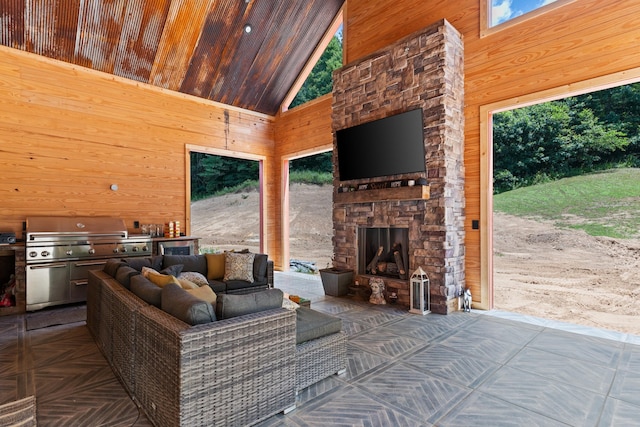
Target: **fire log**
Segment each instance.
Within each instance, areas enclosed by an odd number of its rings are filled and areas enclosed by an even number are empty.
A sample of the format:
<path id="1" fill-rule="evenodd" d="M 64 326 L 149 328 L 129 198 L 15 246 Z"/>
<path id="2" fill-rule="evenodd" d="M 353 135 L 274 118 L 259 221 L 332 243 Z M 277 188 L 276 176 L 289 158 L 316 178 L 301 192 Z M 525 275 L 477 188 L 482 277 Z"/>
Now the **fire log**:
<path id="1" fill-rule="evenodd" d="M 407 278 L 406 271 L 404 268 L 404 265 L 401 253 L 399 251 L 395 251 L 393 255 L 397 266 L 400 278 L 400 279 L 404 279 L 403 280 Z"/>
<path id="2" fill-rule="evenodd" d="M 367 264 L 366 271 L 367 271 L 372 274 L 377 274 L 377 268 L 378 260 L 384 249 L 381 245 L 376 254 L 368 265 Z"/>

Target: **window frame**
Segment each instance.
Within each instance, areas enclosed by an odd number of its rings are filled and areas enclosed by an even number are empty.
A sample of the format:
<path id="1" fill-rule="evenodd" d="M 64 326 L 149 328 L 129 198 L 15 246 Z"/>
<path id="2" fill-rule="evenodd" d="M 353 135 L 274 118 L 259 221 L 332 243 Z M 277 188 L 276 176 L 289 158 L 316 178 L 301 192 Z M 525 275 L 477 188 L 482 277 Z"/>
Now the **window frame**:
<path id="1" fill-rule="evenodd" d="M 501 23 L 491 27 L 492 12 L 492 0 L 480 0 L 480 38 L 485 37 L 495 33 L 515 26 L 549 12 L 565 5 L 574 2 L 578 0 L 558 0 L 530 11 Z"/>

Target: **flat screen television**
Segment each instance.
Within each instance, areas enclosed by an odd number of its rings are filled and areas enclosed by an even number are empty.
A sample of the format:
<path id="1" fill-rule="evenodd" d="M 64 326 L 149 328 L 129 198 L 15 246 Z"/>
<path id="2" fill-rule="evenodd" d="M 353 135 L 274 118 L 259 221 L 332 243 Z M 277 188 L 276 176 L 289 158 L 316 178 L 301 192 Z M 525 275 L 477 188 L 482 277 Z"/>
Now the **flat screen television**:
<path id="1" fill-rule="evenodd" d="M 423 109 L 419 108 L 384 118 L 336 131 L 336 135 L 339 177 L 340 181 L 381 177 L 410 173 L 426 172 L 423 127 Z"/>

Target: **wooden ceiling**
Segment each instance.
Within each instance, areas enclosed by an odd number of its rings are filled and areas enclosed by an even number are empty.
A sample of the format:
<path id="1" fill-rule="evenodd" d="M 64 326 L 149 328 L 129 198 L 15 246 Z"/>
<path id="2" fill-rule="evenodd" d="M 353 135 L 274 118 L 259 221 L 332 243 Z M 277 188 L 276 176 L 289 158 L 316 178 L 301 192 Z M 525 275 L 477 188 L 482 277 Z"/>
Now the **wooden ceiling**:
<path id="1" fill-rule="evenodd" d="M 172 90 L 267 114 L 274 115 L 342 6 L 343 0 L 56 0 L 0 0 L 0 44 Z M 247 23 L 253 28 L 249 34 L 243 30 Z"/>

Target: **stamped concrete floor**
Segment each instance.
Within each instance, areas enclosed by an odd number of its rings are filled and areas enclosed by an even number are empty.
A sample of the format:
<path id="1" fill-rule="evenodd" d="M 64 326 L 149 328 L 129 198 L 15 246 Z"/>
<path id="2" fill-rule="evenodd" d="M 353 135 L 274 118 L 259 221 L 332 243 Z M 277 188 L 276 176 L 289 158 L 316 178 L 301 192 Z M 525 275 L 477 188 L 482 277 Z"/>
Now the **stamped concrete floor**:
<path id="1" fill-rule="evenodd" d="M 448 316 L 435 315 L 417 316 L 391 305 L 377 306 L 350 297 L 336 298 L 325 296 L 319 279 L 292 273 L 276 273 L 276 286 L 287 292 L 310 298 L 312 308 L 342 317 L 344 330 L 349 334 L 347 372 L 340 376 L 332 376 L 300 392 L 297 398 L 297 409 L 286 415 L 277 415 L 258 425 L 263 426 L 503 426 L 640 426 L 640 337 L 499 312 L 454 313 Z M 84 322 L 27 331 L 24 316 L 0 317 L 0 404 L 36 394 L 39 426 L 150 426 L 149 422 L 130 399 L 115 377 L 91 338 Z"/>

